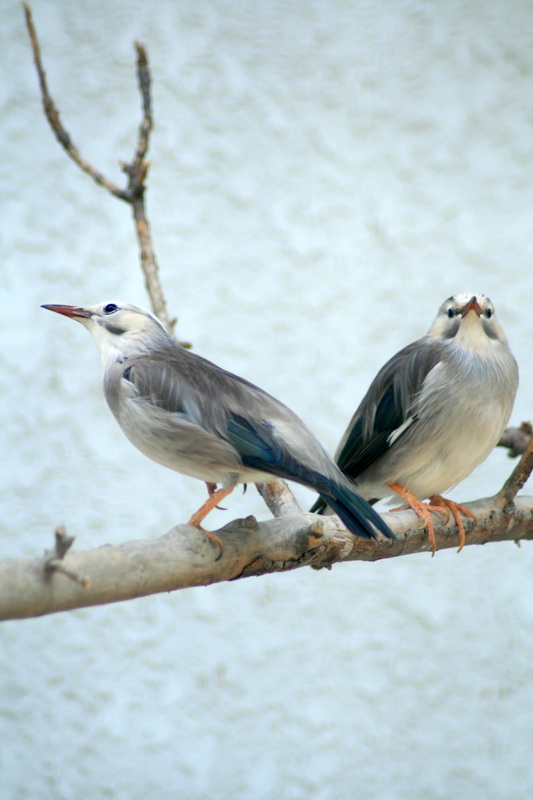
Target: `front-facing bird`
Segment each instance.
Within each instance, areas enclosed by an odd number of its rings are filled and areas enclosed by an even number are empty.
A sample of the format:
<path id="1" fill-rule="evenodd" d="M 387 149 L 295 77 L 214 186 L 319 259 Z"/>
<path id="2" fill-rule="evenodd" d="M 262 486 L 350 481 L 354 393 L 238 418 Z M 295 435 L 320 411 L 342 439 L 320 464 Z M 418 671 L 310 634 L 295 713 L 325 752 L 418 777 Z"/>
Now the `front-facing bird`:
<path id="1" fill-rule="evenodd" d="M 388 537 L 393 536 L 380 517 L 355 491 L 354 485 L 338 468 L 303 422 L 283 404 L 256 386 L 181 347 L 166 331 L 156 317 L 134 305 L 120 302 L 81 307 L 48 304 L 43 307 L 82 323 L 93 336 L 101 354 L 104 394 L 111 410 L 129 440 L 150 459 L 181 473 L 208 483 L 209 498 L 188 522 L 198 528 L 206 515 L 240 483 L 273 481 L 278 478 L 293 480 L 320 493 L 353 534 L 366 538 L 376 537 L 376 528 Z M 221 547 L 218 537 L 210 533 L 211 538 Z"/>
<path id="2" fill-rule="evenodd" d="M 498 442 L 510 416 L 518 385 L 518 368 L 490 300 L 481 294 L 462 293 L 449 298 L 441 306 L 427 334 L 401 350 L 381 368 L 356 411 L 337 449 L 336 460 L 343 472 L 357 481 L 359 494 L 371 502 L 397 494 L 425 519 L 434 553 L 435 541 L 431 516 L 421 499 L 430 498 L 430 510 L 451 509 L 458 525 L 462 547 L 464 543 L 464 528 L 459 511 L 473 516 L 469 510 L 439 496 L 468 476 L 489 454 Z M 323 499 L 315 504 L 313 511 L 324 511 L 328 502 Z"/>

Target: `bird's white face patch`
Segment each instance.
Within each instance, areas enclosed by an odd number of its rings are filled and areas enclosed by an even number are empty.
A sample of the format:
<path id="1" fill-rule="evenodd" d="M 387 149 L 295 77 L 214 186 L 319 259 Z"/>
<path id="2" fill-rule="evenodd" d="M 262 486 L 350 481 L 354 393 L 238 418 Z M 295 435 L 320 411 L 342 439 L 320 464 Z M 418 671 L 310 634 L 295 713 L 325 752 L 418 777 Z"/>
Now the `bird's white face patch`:
<path id="1" fill-rule="evenodd" d="M 483 324 L 482 318 L 478 317 L 476 312 L 470 310 L 465 317 L 460 319 L 458 329 L 454 341 L 463 348 L 475 351 L 483 351 L 490 348 L 493 340 L 486 334 Z"/>
<path id="2" fill-rule="evenodd" d="M 102 366 L 105 370 L 107 366 L 117 361 L 123 360 L 125 356 L 146 352 L 147 343 L 157 342 L 160 337 L 167 338 L 168 336 L 160 322 L 150 313 L 132 304 L 125 302 L 105 302 L 85 307 L 85 311 L 90 312 L 87 317 L 75 317 L 78 321 L 86 327 L 93 337 L 101 355 Z"/>
<path id="3" fill-rule="evenodd" d="M 489 298 L 482 294 L 460 293 L 447 299 L 440 307 L 438 313 L 429 330 L 427 336 L 443 341 L 453 342 L 464 349 L 481 351 L 489 348 L 496 342 L 507 344 L 504 333 L 495 316 L 494 307 Z"/>
<path id="4" fill-rule="evenodd" d="M 122 337 L 112 334 L 97 321 L 93 319 L 92 324 L 86 325 L 94 340 L 100 352 L 102 368 L 105 370 L 109 365 L 124 358 L 123 349 L 120 345 Z"/>

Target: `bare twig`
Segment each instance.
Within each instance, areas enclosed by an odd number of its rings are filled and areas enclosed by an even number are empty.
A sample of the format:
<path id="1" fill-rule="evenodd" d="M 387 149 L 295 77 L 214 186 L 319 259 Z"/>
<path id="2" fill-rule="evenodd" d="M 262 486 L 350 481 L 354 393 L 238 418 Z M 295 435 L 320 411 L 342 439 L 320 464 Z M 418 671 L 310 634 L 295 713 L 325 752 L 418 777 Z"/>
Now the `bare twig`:
<path id="1" fill-rule="evenodd" d="M 139 129 L 136 150 L 131 163 L 122 163 L 122 169 L 129 177 L 128 198 L 132 208 L 137 238 L 140 250 L 142 271 L 144 275 L 146 288 L 151 301 L 153 311 L 171 333 L 175 321 L 170 321 L 163 292 L 159 278 L 159 270 L 153 245 L 150 225 L 146 215 L 145 200 L 145 184 L 150 162 L 145 160 L 153 124 L 152 119 L 151 80 L 148 59 L 145 47 L 140 42 L 135 42 L 137 58 L 137 78 L 142 101 L 143 118 Z"/>
<path id="2" fill-rule="evenodd" d="M 517 428 L 507 428 L 504 432 L 497 446 L 510 449 L 508 454 L 510 458 L 515 458 L 525 452 L 533 432 L 533 424 L 529 421 L 525 421 Z"/>
<path id="3" fill-rule="evenodd" d="M 72 160 L 99 185 L 105 188 L 114 196 L 131 205 L 141 256 L 141 266 L 145 279 L 145 283 L 153 311 L 171 334 L 176 321 L 169 318 L 159 278 L 158 267 L 152 242 L 151 232 L 145 209 L 145 185 L 149 164 L 145 157 L 148 150 L 152 125 L 151 82 L 149 67 L 146 51 L 142 44 L 136 43 L 138 83 L 142 101 L 143 116 L 139 129 L 134 156 L 131 163 L 122 163 L 122 168 L 128 177 L 128 189 L 121 189 L 83 158 L 60 120 L 60 116 L 49 92 L 40 52 L 40 48 L 33 20 L 30 5 L 23 3 L 24 12 L 40 86 L 43 105 L 46 117 L 57 139 Z M 183 346 L 190 347 L 189 342 L 180 342 Z"/>
<path id="4" fill-rule="evenodd" d="M 39 44 L 33 22 L 30 5 L 23 3 L 27 27 L 31 42 L 35 65 L 37 70 L 45 115 L 57 139 L 71 159 L 99 185 L 104 187 L 112 194 L 122 200 L 128 201 L 127 192 L 119 188 L 91 165 L 82 157 L 73 143 L 69 134 L 61 123 L 59 113 L 49 92 L 45 73 L 42 63 Z"/>
<path id="5" fill-rule="evenodd" d="M 64 558 L 74 541 L 74 537 L 69 537 L 63 527 L 58 527 L 55 531 L 55 550 L 51 553 L 45 553 L 44 570 L 46 575 L 50 577 L 55 572 L 59 572 L 81 586 L 85 589 L 91 588 L 91 580 L 85 577 L 75 570 L 67 568 L 63 562 Z"/>
<path id="6" fill-rule="evenodd" d="M 151 86 L 151 79 L 148 62 L 147 54 L 144 46 L 138 42 L 134 43 L 137 55 L 137 70 L 138 82 L 142 100 L 143 118 L 139 130 L 137 146 L 133 161 L 133 172 L 142 175 L 142 180 L 136 182 L 131 191 L 134 191 L 143 185 L 149 163 L 145 161 L 145 157 L 148 150 L 149 142 L 153 124 L 152 115 Z"/>
<path id="7" fill-rule="evenodd" d="M 153 246 L 150 225 L 146 215 L 145 206 L 144 191 L 134 191 L 131 201 L 136 233 L 141 255 L 141 265 L 144 277 L 146 289 L 149 296 L 154 314 L 161 320 L 171 334 L 175 320 L 170 320 L 167 310 L 163 292 L 159 278 L 159 270 Z M 183 346 L 190 347 L 189 343 L 181 342 Z"/>
<path id="8" fill-rule="evenodd" d="M 530 436 L 528 444 L 519 462 L 496 497 L 498 506 L 503 508 L 513 501 L 518 491 L 523 488 L 529 477 L 533 468 L 533 436 Z"/>

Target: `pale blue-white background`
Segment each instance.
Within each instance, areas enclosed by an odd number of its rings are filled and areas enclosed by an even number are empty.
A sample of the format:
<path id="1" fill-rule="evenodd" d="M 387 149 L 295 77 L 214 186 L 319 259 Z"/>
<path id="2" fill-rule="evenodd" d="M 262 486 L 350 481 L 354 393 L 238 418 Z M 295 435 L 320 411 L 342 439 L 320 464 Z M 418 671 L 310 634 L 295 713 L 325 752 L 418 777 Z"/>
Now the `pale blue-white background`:
<path id="1" fill-rule="evenodd" d="M 194 342 L 195 351 L 257 383 L 294 408 L 332 451 L 375 372 L 399 347 L 425 333 L 441 301 L 456 291 L 481 291 L 492 297 L 521 366 L 521 384 L 512 423 L 533 415 L 530 361 L 533 336 L 533 4 L 521 0 L 368 2 L 343 0 L 125 2 L 36 0 L 33 5 L 51 89 L 74 142 L 95 165 L 121 183 L 119 161 L 131 158 L 140 116 L 132 41 L 145 42 L 153 70 L 155 127 L 147 205 L 170 312 L 179 316 L 179 335 Z M 227 799 L 422 800 L 524 798 L 533 792 L 532 548 L 511 543 L 397 559 L 387 563 L 341 565 L 328 572 L 305 570 L 4 625 L 0 629 L 0 782 L 2 798 Z M 1 255 L 2 557 L 35 556 L 51 545 L 54 526 L 63 522 L 81 550 L 133 538 L 156 537 L 189 517 L 205 497 L 205 486 L 150 463 L 129 445 L 104 405 L 97 352 L 84 329 L 38 308 L 41 303 L 81 304 L 126 299 L 148 306 L 129 209 L 85 178 L 64 156 L 44 121 L 20 5 L 3 0 L 0 7 Z M 513 466 L 500 449 L 451 495 L 463 501 L 495 493 Z M 252 486 L 209 517 L 212 527 L 251 513 L 266 519 L 268 512 Z M 295 489 L 304 506 L 313 502 L 310 491 Z"/>

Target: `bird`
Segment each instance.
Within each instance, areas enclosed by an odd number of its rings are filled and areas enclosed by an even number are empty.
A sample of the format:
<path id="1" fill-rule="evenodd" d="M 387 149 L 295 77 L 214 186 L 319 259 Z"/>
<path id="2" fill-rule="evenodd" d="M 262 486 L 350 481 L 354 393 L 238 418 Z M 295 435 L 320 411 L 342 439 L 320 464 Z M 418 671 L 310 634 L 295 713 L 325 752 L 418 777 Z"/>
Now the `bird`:
<path id="1" fill-rule="evenodd" d="M 151 460 L 178 472 L 206 482 L 209 497 L 190 518 L 189 523 L 204 532 L 219 549 L 218 559 L 223 550 L 220 538 L 202 527 L 202 520 L 239 484 L 270 482 L 280 478 L 295 481 L 320 493 L 352 533 L 364 539 L 377 538 L 377 530 L 390 539 L 395 537 L 377 512 L 357 494 L 354 483 L 343 474 L 316 438 L 294 412 L 260 388 L 181 346 L 154 315 L 129 302 L 105 302 L 90 306 L 46 305 L 42 307 L 81 323 L 91 334 L 100 352 L 104 394 L 109 407 L 129 441 Z"/>
<path id="2" fill-rule="evenodd" d="M 353 416 L 337 448 L 335 459 L 342 471 L 357 483 L 358 493 L 373 505 L 380 499 L 398 496 L 424 520 L 434 556 L 436 544 L 431 511 L 439 511 L 448 522 L 450 510 L 456 522 L 460 538 L 459 552 L 465 544 L 465 532 L 461 514 L 476 518 L 469 509 L 441 496 L 464 479 L 485 460 L 499 440 L 511 414 L 518 386 L 518 366 L 490 300 L 484 294 L 458 293 L 444 301 L 426 335 L 400 350 L 379 371 Z M 323 497 L 318 499 L 311 510 L 316 513 L 328 513 L 328 501 Z M 429 504 L 420 501 L 429 497 Z"/>

